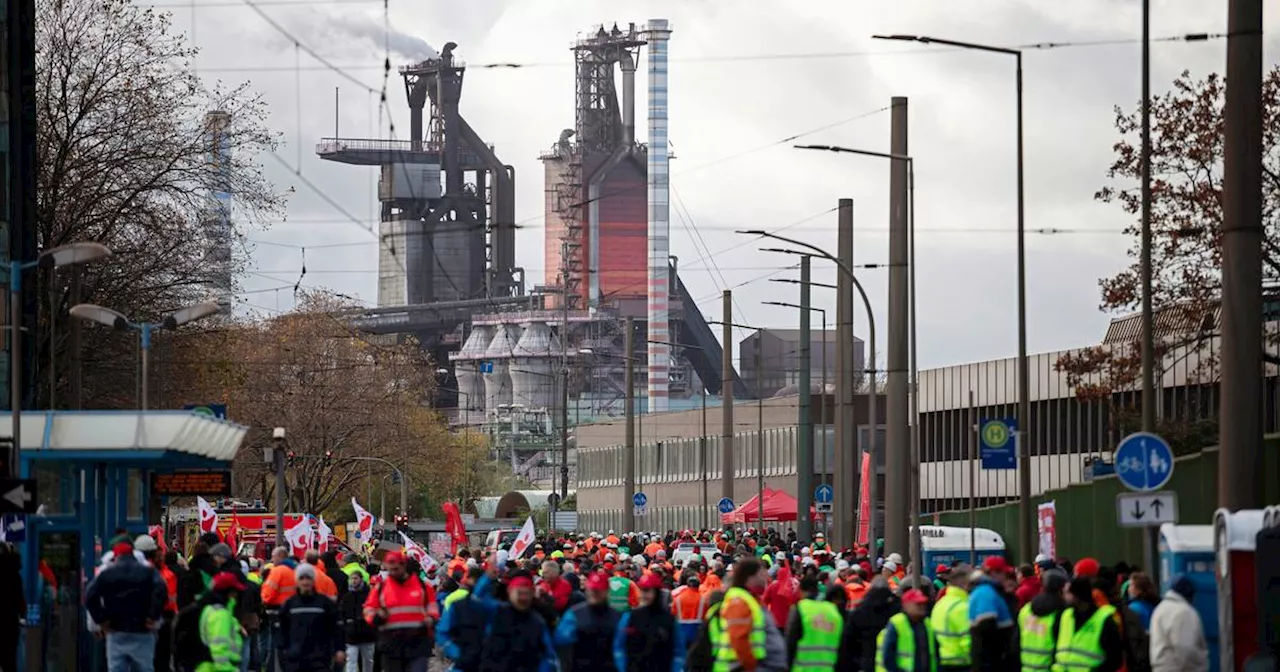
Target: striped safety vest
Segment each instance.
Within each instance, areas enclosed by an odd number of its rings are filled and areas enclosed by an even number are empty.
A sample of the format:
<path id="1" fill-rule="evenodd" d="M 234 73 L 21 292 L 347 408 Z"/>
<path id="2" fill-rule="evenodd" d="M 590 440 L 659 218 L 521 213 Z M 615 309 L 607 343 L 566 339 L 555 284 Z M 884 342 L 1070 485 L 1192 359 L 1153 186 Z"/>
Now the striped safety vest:
<path id="1" fill-rule="evenodd" d="M 877 635 L 876 646 L 875 666 L 877 672 L 887 672 L 887 668 L 884 662 L 884 651 L 883 642 L 885 635 L 889 628 L 893 628 L 896 633 L 896 647 L 895 656 L 898 668 L 906 672 L 916 672 L 914 667 L 916 650 L 912 624 L 905 613 L 899 613 L 894 615 L 884 629 Z M 928 618 L 922 621 L 927 634 L 928 645 L 930 649 L 929 654 L 930 672 L 937 670 L 937 646 L 933 631 Z"/>
<path id="2" fill-rule="evenodd" d="M 1028 672 L 1047 671 L 1052 669 L 1056 647 L 1054 638 L 1053 629 L 1059 616 L 1058 612 L 1042 617 L 1034 614 L 1031 609 L 1031 604 L 1027 603 L 1021 610 L 1018 616 L 1018 621 L 1020 636 L 1020 657 L 1022 669 Z"/>
<path id="3" fill-rule="evenodd" d="M 1115 608 L 1109 605 L 1101 607 L 1077 630 L 1075 620 L 1074 609 L 1068 608 L 1062 613 L 1053 666 L 1054 672 L 1086 672 L 1095 668 L 1105 662 L 1105 653 L 1101 647 L 1100 640 L 1105 622 L 1115 614 Z"/>
<path id="4" fill-rule="evenodd" d="M 828 672 L 834 670 L 836 665 L 843 627 L 842 615 L 838 606 L 831 602 L 806 598 L 799 601 L 796 606 L 802 625 L 802 633 L 797 645 L 795 659 L 791 667 L 792 672 Z"/>
<path id="5" fill-rule="evenodd" d="M 938 665 L 950 667 L 969 667 L 971 663 L 971 641 L 968 609 L 969 597 L 966 591 L 956 586 L 950 586 L 934 607 L 929 618 L 930 624 L 936 637 L 938 653 Z"/>
<path id="6" fill-rule="evenodd" d="M 390 579 L 380 582 L 377 588 L 377 603 L 379 608 L 387 610 L 387 621 L 378 627 L 380 631 L 410 630 L 425 628 L 428 612 L 426 605 L 427 590 L 418 577 L 410 575 L 403 583 Z M 367 608 L 365 612 L 366 618 L 371 620 L 376 610 Z"/>
<path id="7" fill-rule="evenodd" d="M 754 597 L 745 589 L 733 587 L 726 592 L 717 612 L 708 622 L 710 639 L 713 649 L 713 672 L 729 672 L 738 664 L 735 651 L 730 642 L 730 635 L 724 626 L 728 625 L 723 616 L 723 607 L 733 600 L 738 599 L 742 600 L 750 607 L 752 628 L 750 641 L 754 658 L 759 662 L 766 657 L 766 624 L 764 612 Z"/>

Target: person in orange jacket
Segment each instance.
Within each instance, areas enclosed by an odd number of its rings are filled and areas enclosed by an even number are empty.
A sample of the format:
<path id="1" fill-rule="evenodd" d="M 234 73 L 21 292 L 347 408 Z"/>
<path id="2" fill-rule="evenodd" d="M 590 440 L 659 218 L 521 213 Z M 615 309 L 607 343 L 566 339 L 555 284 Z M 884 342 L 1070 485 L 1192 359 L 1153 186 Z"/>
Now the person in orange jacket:
<path id="1" fill-rule="evenodd" d="M 312 549 L 307 551 L 304 557 L 304 564 L 308 564 L 314 566 L 316 570 L 315 584 L 314 588 L 316 593 L 336 601 L 337 597 L 337 588 L 335 583 L 326 573 L 324 564 L 320 559 L 319 551 Z"/>
<path id="2" fill-rule="evenodd" d="M 754 615 L 757 610 L 763 610 L 759 603 L 759 596 L 763 594 L 768 582 L 768 575 L 761 562 L 753 557 L 747 557 L 738 561 L 734 566 L 731 581 L 731 588 L 727 591 L 719 613 L 720 620 L 724 625 L 729 647 L 733 650 L 737 665 L 745 672 L 754 672 L 762 661 L 756 657 L 752 642 L 752 634 L 756 626 Z"/>

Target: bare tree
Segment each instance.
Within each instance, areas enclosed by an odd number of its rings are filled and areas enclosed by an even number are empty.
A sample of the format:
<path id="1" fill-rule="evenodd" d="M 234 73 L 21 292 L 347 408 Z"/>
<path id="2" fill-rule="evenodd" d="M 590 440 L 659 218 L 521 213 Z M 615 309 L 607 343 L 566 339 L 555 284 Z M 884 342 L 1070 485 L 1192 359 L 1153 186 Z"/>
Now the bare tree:
<path id="1" fill-rule="evenodd" d="M 110 262 L 78 270 L 78 297 L 72 297 L 71 271 L 51 272 L 41 277 L 40 296 L 43 316 L 38 327 L 39 399 L 47 402 L 52 391 L 65 385 L 69 357 L 67 309 L 73 301 L 92 301 L 141 319 L 158 319 L 171 310 L 204 297 L 211 269 L 203 224 L 211 215 L 213 189 L 232 195 L 237 233 L 282 211 L 284 200 L 265 177 L 256 157 L 277 145 L 277 135 L 265 128 L 265 104 L 244 85 L 206 91 L 189 64 L 195 52 L 172 28 L 169 15 L 122 0 L 37 0 L 38 220 L 39 246 L 46 248 L 77 241 L 98 241 L 115 252 Z M 136 378 L 136 340 L 98 332 L 84 352 L 87 403 L 107 407 L 130 404 Z M 227 112 L 231 122 L 219 138 L 230 161 L 212 161 L 212 143 L 204 125 L 207 111 Z M 244 261 L 243 245 L 238 245 L 232 270 Z M 52 361 L 58 374 L 51 384 L 48 367 Z"/>

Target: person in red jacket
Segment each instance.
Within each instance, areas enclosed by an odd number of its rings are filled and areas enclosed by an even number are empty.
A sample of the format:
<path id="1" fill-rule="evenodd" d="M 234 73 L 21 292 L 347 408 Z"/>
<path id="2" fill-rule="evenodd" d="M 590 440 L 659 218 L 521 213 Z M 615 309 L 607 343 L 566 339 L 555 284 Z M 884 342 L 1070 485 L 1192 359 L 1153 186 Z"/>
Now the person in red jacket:
<path id="1" fill-rule="evenodd" d="M 763 597 L 763 604 L 770 611 L 774 618 L 774 622 L 785 628 L 792 608 L 800 598 L 799 583 L 792 576 L 788 564 L 783 561 L 773 582 L 765 589 Z"/>
<path id="2" fill-rule="evenodd" d="M 1024 564 L 1018 569 L 1019 577 L 1019 582 L 1015 592 L 1018 603 L 1019 609 L 1031 601 L 1036 595 L 1040 594 L 1042 586 L 1041 581 L 1036 571 L 1036 568 L 1029 564 Z"/>
<path id="3" fill-rule="evenodd" d="M 537 587 L 537 597 L 549 600 L 557 613 L 562 614 L 568 607 L 572 592 L 572 586 L 561 575 L 561 567 L 557 561 L 547 561 L 542 564 L 541 581 Z"/>
<path id="4" fill-rule="evenodd" d="M 439 615 L 434 590 L 417 576 L 407 572 L 405 557 L 401 552 L 390 552 L 384 556 L 383 565 L 388 577 L 371 590 L 364 606 L 364 616 L 367 622 L 378 629 L 377 649 L 384 672 L 420 672 L 426 669 L 434 647 L 434 625 Z"/>

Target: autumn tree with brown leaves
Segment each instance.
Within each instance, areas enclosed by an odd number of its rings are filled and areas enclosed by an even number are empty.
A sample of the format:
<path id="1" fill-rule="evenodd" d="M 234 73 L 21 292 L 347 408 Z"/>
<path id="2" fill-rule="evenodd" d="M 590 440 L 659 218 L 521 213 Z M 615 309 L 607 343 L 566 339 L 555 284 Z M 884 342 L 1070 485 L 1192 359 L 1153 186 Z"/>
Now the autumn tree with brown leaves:
<path id="1" fill-rule="evenodd" d="M 1151 97 L 1151 155 L 1152 301 L 1156 311 L 1157 366 L 1176 366 L 1173 360 L 1193 358 L 1188 371 L 1193 383 L 1216 383 L 1216 358 L 1201 345 L 1219 333 L 1215 317 L 1221 290 L 1225 79 L 1215 73 L 1198 80 L 1185 71 L 1168 92 Z M 1113 277 L 1100 279 L 1102 311 L 1124 313 L 1136 311 L 1141 304 L 1140 243 L 1141 183 L 1141 102 L 1128 110 L 1117 107 L 1115 124 L 1122 138 L 1114 145 L 1115 159 L 1107 173 L 1110 183 L 1095 194 L 1099 201 L 1116 204 L 1135 219 L 1124 231 L 1134 239 L 1129 254 L 1134 263 Z M 1132 341 L 1085 349 L 1061 356 L 1056 363 L 1080 397 L 1116 401 L 1114 393 L 1139 387 L 1141 371 L 1141 333 L 1136 331 Z M 1263 222 L 1265 233 L 1264 286 L 1274 286 L 1280 278 L 1280 219 L 1280 146 L 1276 143 L 1280 125 L 1280 67 L 1275 67 L 1265 77 L 1263 92 L 1264 117 Z M 1204 428 L 1181 428 L 1202 436 L 1217 434 Z"/>
<path id="2" fill-rule="evenodd" d="M 467 501 L 490 493 L 488 450 L 480 436 L 455 436 L 435 410 L 425 405 L 435 386 L 435 364 L 414 341 L 362 334 L 336 315 L 354 306 L 350 302 L 321 292 L 301 294 L 296 310 L 273 318 L 248 320 L 200 333 L 186 334 L 174 341 L 167 394 L 178 403 L 226 403 L 229 418 L 252 429 L 233 465 L 238 496 L 273 501 L 275 481 L 262 457 L 275 427 L 286 427 L 289 450 L 295 454 L 286 473 L 288 510 L 320 514 L 347 510 L 350 497 L 364 498 L 372 485 L 379 493 L 387 482 L 389 502 L 398 509 L 400 489 L 385 478 L 393 469 L 383 463 L 349 458 L 379 458 L 407 473 L 411 498 L 410 515 L 439 515 L 438 503 L 447 499 Z"/>
<path id="3" fill-rule="evenodd" d="M 98 303 L 140 320 L 154 320 L 205 297 L 211 268 L 202 222 L 209 217 L 214 187 L 232 194 L 237 234 L 279 215 L 285 202 L 264 175 L 257 158 L 276 147 L 277 135 L 265 127 L 266 105 L 244 85 L 206 90 L 191 65 L 196 52 L 173 27 L 168 14 L 124 0 L 37 0 L 37 61 L 38 245 L 43 249 L 80 241 L 102 242 L 115 253 L 109 262 L 42 274 L 39 287 L 40 323 L 36 325 L 37 403 L 67 407 L 81 397 L 86 407 L 109 408 L 132 405 L 137 375 L 137 336 L 99 332 L 74 354 L 70 345 L 73 323 L 66 311 L 76 302 Z M 228 113 L 232 122 L 222 137 L 231 159 L 225 170 L 211 160 L 211 143 L 205 129 L 205 113 L 216 110 Z M 243 245 L 234 245 L 233 271 L 245 260 Z M 72 369 L 84 372 L 83 386 L 69 382 Z M 72 366 L 73 355 L 83 353 L 83 367 Z"/>

